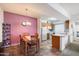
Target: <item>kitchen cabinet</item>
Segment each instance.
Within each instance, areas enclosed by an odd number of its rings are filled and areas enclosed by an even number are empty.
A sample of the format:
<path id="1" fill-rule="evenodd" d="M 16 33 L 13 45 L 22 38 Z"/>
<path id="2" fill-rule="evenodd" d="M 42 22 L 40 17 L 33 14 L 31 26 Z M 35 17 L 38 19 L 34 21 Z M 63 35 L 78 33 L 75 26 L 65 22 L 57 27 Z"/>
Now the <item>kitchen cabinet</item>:
<path id="1" fill-rule="evenodd" d="M 63 51 L 66 46 L 67 46 L 68 40 L 68 35 L 64 34 L 63 35 L 59 34 L 53 34 L 52 37 L 52 48 L 54 48 L 60 51 Z"/>
<path id="2" fill-rule="evenodd" d="M 60 48 L 60 36 L 52 36 L 52 48 L 55 48 L 59 50 Z"/>
<path id="3" fill-rule="evenodd" d="M 69 22 L 71 21 L 68 20 L 66 21 L 65 22 L 65 29 L 69 29 Z"/>

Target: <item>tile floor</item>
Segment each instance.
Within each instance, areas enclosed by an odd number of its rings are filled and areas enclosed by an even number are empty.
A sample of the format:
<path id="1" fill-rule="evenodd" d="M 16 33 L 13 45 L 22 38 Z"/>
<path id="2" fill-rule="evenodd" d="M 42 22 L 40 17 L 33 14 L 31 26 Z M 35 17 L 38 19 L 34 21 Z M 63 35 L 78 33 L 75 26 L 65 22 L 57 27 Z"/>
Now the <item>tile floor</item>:
<path id="1" fill-rule="evenodd" d="M 52 45 L 52 41 L 51 40 L 47 40 L 47 41 L 42 42 L 40 47 L 40 51 L 36 54 L 34 55 L 37 56 L 79 56 L 79 39 L 78 41 L 74 41 L 70 44 L 61 52 L 56 49 L 53 49 L 51 43 Z M 11 47 L 6 49 L 5 52 L 6 53 L 8 53 L 9 52 L 11 56 L 22 56 L 22 54 L 20 54 L 20 49 L 19 45 L 15 46 L 11 46 Z"/>
<path id="2" fill-rule="evenodd" d="M 79 56 L 79 39 L 72 42 L 72 43 L 67 46 L 67 48 L 65 48 L 61 54 L 63 56 Z"/>
<path id="3" fill-rule="evenodd" d="M 46 40 L 48 41 L 44 41 L 41 43 L 40 50 L 36 55 L 37 56 L 56 56 L 60 55 L 61 52 L 56 49 L 52 49 L 52 41 L 50 40 Z"/>
<path id="4" fill-rule="evenodd" d="M 55 49 L 51 48 L 51 44 L 53 44 L 51 42 L 53 41 L 48 40 L 44 42 L 41 44 L 40 52 L 35 55 L 40 56 L 79 56 L 79 40 L 76 40 L 71 43 L 61 52 Z"/>

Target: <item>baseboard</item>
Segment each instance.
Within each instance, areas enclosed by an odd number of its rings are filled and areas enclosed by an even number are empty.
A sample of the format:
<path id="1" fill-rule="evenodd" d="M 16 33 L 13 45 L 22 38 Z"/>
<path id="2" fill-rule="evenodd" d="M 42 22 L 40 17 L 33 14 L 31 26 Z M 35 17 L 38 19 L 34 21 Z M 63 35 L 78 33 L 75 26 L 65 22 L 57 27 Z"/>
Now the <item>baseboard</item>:
<path id="1" fill-rule="evenodd" d="M 41 42 L 48 41 L 46 40 L 41 40 Z"/>

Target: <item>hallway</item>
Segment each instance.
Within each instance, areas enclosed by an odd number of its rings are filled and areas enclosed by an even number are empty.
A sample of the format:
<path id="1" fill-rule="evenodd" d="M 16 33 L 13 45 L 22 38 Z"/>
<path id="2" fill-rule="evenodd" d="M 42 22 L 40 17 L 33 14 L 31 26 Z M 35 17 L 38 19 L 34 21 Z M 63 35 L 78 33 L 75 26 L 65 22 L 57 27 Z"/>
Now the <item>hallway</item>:
<path id="1" fill-rule="evenodd" d="M 42 42 L 40 49 L 40 52 L 35 55 L 38 56 L 79 56 L 79 40 L 76 40 L 74 41 L 70 44 L 61 52 L 55 49 L 52 49 L 51 46 L 51 41 L 49 40 Z"/>
<path id="2" fill-rule="evenodd" d="M 61 52 L 57 51 L 59 50 L 53 49 L 52 48 L 52 41 L 51 40 L 47 40 L 41 43 L 39 54 L 38 52 L 36 55 L 37 56 L 56 56 L 60 55 Z"/>
<path id="3" fill-rule="evenodd" d="M 79 56 L 79 40 L 75 40 L 65 48 L 61 54 L 63 56 Z"/>

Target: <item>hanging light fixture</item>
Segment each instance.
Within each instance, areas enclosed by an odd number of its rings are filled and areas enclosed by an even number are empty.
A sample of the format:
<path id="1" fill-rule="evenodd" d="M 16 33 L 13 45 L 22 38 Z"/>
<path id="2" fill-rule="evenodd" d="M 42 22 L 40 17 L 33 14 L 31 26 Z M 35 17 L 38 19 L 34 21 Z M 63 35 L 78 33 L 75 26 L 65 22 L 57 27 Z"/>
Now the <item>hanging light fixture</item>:
<path id="1" fill-rule="evenodd" d="M 22 22 L 22 25 L 25 26 L 31 26 L 31 22 L 27 20 L 26 20 Z M 27 12 L 28 10 L 26 7 L 25 11 Z"/>
<path id="2" fill-rule="evenodd" d="M 52 29 L 50 22 L 49 24 L 47 20 L 46 27 L 48 29 Z"/>

